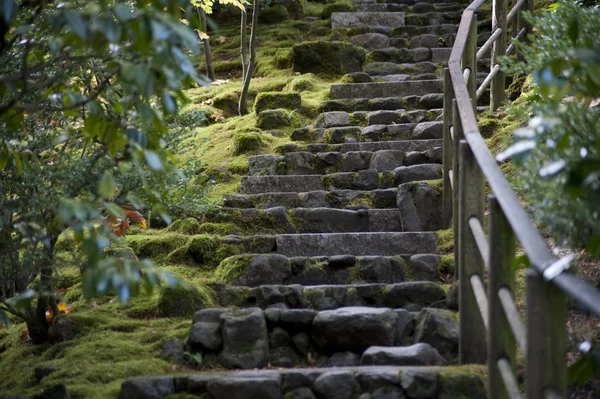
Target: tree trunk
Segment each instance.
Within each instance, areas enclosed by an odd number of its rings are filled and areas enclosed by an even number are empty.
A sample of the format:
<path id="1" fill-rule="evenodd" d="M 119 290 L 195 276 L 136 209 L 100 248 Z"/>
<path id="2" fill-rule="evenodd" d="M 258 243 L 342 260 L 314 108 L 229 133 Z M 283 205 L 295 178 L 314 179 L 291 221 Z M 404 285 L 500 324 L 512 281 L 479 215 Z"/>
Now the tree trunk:
<path id="1" fill-rule="evenodd" d="M 40 285 L 39 294 L 35 310 L 28 312 L 30 316 L 26 322 L 29 336 L 34 344 L 38 344 L 46 342 L 50 339 L 49 331 L 50 325 L 46 318 L 46 312 L 49 306 L 52 310 L 53 320 L 60 316 L 54 292 L 53 283 L 53 276 L 54 246 L 57 239 L 56 237 L 50 237 L 50 245 L 46 249 L 46 255 L 42 265 L 39 270 L 40 274 Z"/>
<path id="2" fill-rule="evenodd" d="M 242 63 L 242 85 L 245 79 L 248 66 L 248 54 L 247 31 L 247 13 L 245 8 L 241 10 L 241 25 L 240 32 L 241 46 L 240 50 Z"/>
<path id="3" fill-rule="evenodd" d="M 259 6 L 259 0 L 254 0 L 253 4 L 252 27 L 249 46 L 250 48 L 250 58 L 246 72 L 244 77 L 242 91 L 240 96 L 239 109 L 239 114 L 244 115 L 248 113 L 247 99 L 249 87 L 255 65 L 256 57 L 256 38 L 258 22 Z"/>
<path id="4" fill-rule="evenodd" d="M 211 50 L 210 43 L 209 39 L 203 39 L 204 50 L 205 52 L 207 70 L 207 74 L 210 80 L 213 81 L 215 80 L 215 75 Z M 200 18 L 203 31 L 207 34 L 208 28 L 206 18 L 206 13 L 201 8 L 197 8 L 200 15 Z"/>

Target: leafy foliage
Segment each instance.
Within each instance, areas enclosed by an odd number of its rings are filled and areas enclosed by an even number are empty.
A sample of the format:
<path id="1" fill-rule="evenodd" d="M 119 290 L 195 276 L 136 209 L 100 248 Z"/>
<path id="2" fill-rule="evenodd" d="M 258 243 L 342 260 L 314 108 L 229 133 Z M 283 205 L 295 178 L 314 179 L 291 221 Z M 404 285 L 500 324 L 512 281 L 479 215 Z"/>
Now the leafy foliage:
<path id="1" fill-rule="evenodd" d="M 600 255 L 600 108 L 597 101 L 600 96 L 600 40 L 596 34 L 600 29 L 600 9 L 589 7 L 569 0 L 553 5 L 550 11 L 534 19 L 533 23 L 539 31 L 530 44 L 520 45 L 523 61 L 507 61 L 511 71 L 524 71 L 532 74 L 535 84 L 533 92 L 529 94 L 526 111 L 534 116 L 527 127 L 514 133 L 518 141 L 501 154 L 500 158 L 514 157 L 522 166 L 515 171 L 520 175 L 521 185 L 536 218 L 560 243 L 577 247 L 588 248 L 593 254 Z"/>
<path id="2" fill-rule="evenodd" d="M 149 261 L 106 257 L 104 249 L 119 240 L 105 221 L 106 214 L 114 220 L 128 218 L 119 203 L 138 210 L 149 209 L 169 223 L 168 187 L 174 179 L 184 180 L 169 162 L 166 115 L 175 115 L 186 100 L 181 88 L 206 83 L 197 74 L 188 56 L 199 52 L 197 29 L 200 25 L 197 12 L 189 0 L 93 1 L 70 1 L 60 2 L 3 0 L 0 15 L 0 168 L 2 172 L 0 218 L 0 317 L 6 323 L 8 313 L 26 321 L 33 342 L 42 342 L 48 338 L 48 324 L 44 318 L 48 305 L 54 314 L 60 314 L 53 288 L 53 271 L 59 265 L 53 250 L 59 235 L 68 228 L 81 250 L 75 260 L 84 272 L 83 287 L 86 298 L 111 291 L 124 303 L 143 288 L 150 289 L 158 284 L 176 285 L 177 281 L 169 274 L 156 272 Z M 29 283 L 39 277 L 38 291 L 25 290 Z"/>

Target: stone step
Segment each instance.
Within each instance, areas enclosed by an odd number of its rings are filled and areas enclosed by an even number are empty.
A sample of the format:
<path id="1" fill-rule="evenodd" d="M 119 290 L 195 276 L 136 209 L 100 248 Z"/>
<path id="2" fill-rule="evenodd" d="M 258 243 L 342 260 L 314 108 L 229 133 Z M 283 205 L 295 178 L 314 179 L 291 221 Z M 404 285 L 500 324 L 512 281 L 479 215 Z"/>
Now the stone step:
<path id="1" fill-rule="evenodd" d="M 436 139 L 431 140 L 407 140 L 389 141 L 367 142 L 348 143 L 338 144 L 286 144 L 275 148 L 275 152 L 279 154 L 285 154 L 289 152 L 311 152 L 315 153 L 333 151 L 344 153 L 354 151 L 368 151 L 395 150 L 407 152 L 417 151 L 419 152 L 428 150 L 433 147 L 440 147 L 442 144 L 442 140 Z"/>
<path id="2" fill-rule="evenodd" d="M 441 147 L 433 147 L 425 151 L 406 152 L 395 150 L 363 151 L 354 151 L 342 153 L 333 151 L 316 153 L 308 152 L 289 152 L 284 155 L 264 154 L 249 157 L 249 175 L 255 176 L 276 175 L 320 175 L 341 172 L 356 172 L 370 169 L 379 172 L 391 171 L 402 166 L 408 166 L 426 163 L 442 163 L 442 154 Z M 441 122 L 425 122 L 429 124 L 435 123 L 437 127 Z"/>
<path id="3" fill-rule="evenodd" d="M 397 27 L 404 26 L 405 12 L 334 12 L 331 16 L 331 21 L 332 29 L 339 27 L 360 27 L 381 26 L 393 28 Z"/>
<path id="4" fill-rule="evenodd" d="M 171 395 L 199 397 L 218 399 L 270 399 L 295 398 L 348 398 L 357 397 L 363 392 L 362 398 L 428 398 L 433 397 L 448 398 L 486 398 L 486 370 L 484 366 L 467 365 L 447 367 L 373 366 L 358 366 L 319 368 L 283 368 L 272 370 L 224 371 L 203 372 L 189 375 L 163 376 L 140 376 L 127 378 L 121 387 L 120 397 L 124 399 L 161 399 Z"/>
<path id="5" fill-rule="evenodd" d="M 286 208 L 317 208 L 321 207 L 345 209 L 374 209 L 397 208 L 396 199 L 398 190 L 394 188 L 388 189 L 380 189 L 367 191 L 363 190 L 348 190 L 314 191 L 302 193 L 288 192 L 282 192 L 258 194 L 238 194 L 226 195 L 224 201 L 224 207 L 239 208 L 259 208 L 263 209 L 278 206 L 282 206 Z"/>
<path id="6" fill-rule="evenodd" d="M 289 258 L 279 255 L 253 254 L 231 256 L 223 260 L 223 270 L 231 265 L 236 265 L 237 276 L 228 281 L 227 285 L 253 287 L 265 285 L 299 284 L 303 286 L 361 284 L 392 284 L 409 281 L 427 281 L 438 282 L 440 277 L 441 256 L 433 254 L 421 254 L 409 256 L 360 256 L 342 255 L 330 257 L 293 257 Z"/>
<path id="7" fill-rule="evenodd" d="M 258 229 L 292 234 L 297 233 L 339 233 L 362 232 L 403 232 L 401 214 L 397 208 L 383 209 L 366 209 L 352 210 L 322 207 L 314 208 L 293 208 L 288 210 L 280 206 L 264 209 L 242 208 L 221 208 L 213 220 L 207 217 L 206 221 L 231 222 L 242 221 L 245 225 L 254 226 Z"/>
<path id="8" fill-rule="evenodd" d="M 363 71 L 371 76 L 377 76 L 397 74 L 417 75 L 424 74 L 436 74 L 441 75 L 442 66 L 428 61 L 416 63 L 406 63 L 384 62 L 378 62 L 377 61 L 366 64 Z"/>
<path id="9" fill-rule="evenodd" d="M 441 4 L 421 3 L 411 6 L 404 4 L 385 3 L 363 2 L 355 2 L 355 12 L 403 12 L 412 14 L 416 14 L 434 12 L 457 11 L 463 11 L 464 6 L 456 4 Z"/>
<path id="10" fill-rule="evenodd" d="M 407 110 L 425 110 L 432 111 L 438 114 L 438 119 L 441 114 L 439 107 L 443 105 L 443 98 L 440 93 L 435 93 L 422 96 L 390 97 L 378 98 L 343 98 L 325 101 L 319 106 L 319 112 L 343 111 L 349 113 L 367 111 L 390 110 L 396 110 L 400 108 Z M 482 112 L 489 108 L 484 106 L 489 100 L 489 96 L 483 95 L 479 102 L 478 112 Z M 426 118 L 430 120 L 433 118 Z"/>
<path id="11" fill-rule="evenodd" d="M 435 120 L 441 115 L 443 104 L 443 98 L 440 93 L 433 93 L 420 96 L 411 95 L 402 97 L 356 98 L 343 98 L 325 101 L 319 106 L 319 112 L 344 111 L 350 113 L 388 110 L 392 111 L 402 109 L 409 111 L 423 111 L 419 116 L 412 119 L 413 122 L 428 121 Z M 365 113 L 361 119 L 361 114 L 355 114 L 351 116 L 351 122 L 358 125 L 363 123 Z M 420 114 L 410 114 L 414 116 Z"/>
<path id="12" fill-rule="evenodd" d="M 289 285 L 263 285 L 256 287 L 225 285 L 214 285 L 218 304 L 222 307 L 237 307 L 241 308 L 254 307 L 265 309 L 276 307 L 294 309 L 313 309 L 317 311 L 329 310 L 352 306 L 361 306 L 401 308 L 411 311 L 418 311 L 425 307 L 435 307 L 442 308 L 446 307 L 446 292 L 440 285 L 429 281 L 411 281 L 391 284 L 376 283 L 364 284 L 345 284 L 311 285 L 304 286 L 299 284 Z"/>
<path id="13" fill-rule="evenodd" d="M 428 94 L 443 92 L 443 80 L 423 80 L 421 81 L 387 82 L 366 83 L 344 84 L 337 84 L 331 85 L 330 92 L 330 98 L 335 99 L 360 98 L 402 97 L 409 96 L 424 96 Z"/>
<path id="14" fill-rule="evenodd" d="M 402 110 L 380 110 L 366 113 L 362 116 L 366 119 L 365 126 L 356 126 L 350 125 L 325 128 L 313 128 L 309 127 L 293 130 L 291 137 L 292 141 L 300 141 L 318 143 L 340 144 L 367 141 L 410 140 L 435 139 L 442 138 L 442 123 L 436 120 L 432 120 L 418 123 L 403 123 L 411 118 L 405 118 L 406 113 Z M 431 95 L 431 101 L 443 101 L 440 96 Z M 272 174 L 281 168 L 283 171 L 283 166 L 273 165 Z M 345 113 L 341 111 L 331 111 L 321 115 Z M 327 167 L 326 162 L 322 167 Z"/>
<path id="15" fill-rule="evenodd" d="M 277 253 L 287 256 L 327 256 L 338 255 L 375 256 L 389 256 L 401 254 L 437 253 L 437 234 L 432 232 L 377 232 L 375 233 L 334 233 L 294 234 L 284 234 L 276 236 Z"/>
<path id="16" fill-rule="evenodd" d="M 425 47 L 411 48 L 405 48 L 387 47 L 375 49 L 368 53 L 367 58 L 367 64 L 375 62 L 389 62 L 401 64 L 412 63 L 418 63 L 428 61 L 443 66 L 447 64 L 452 49 L 448 47 L 429 48 Z M 478 68 L 489 70 L 490 62 L 490 58 L 482 58 L 478 64 Z"/>
<path id="17" fill-rule="evenodd" d="M 460 17 L 462 12 L 456 11 L 437 12 L 432 12 L 417 13 L 409 14 L 405 14 L 404 19 L 404 24 L 393 26 L 396 28 L 405 25 L 420 25 L 422 26 L 427 25 L 446 24 L 451 23 L 458 24 L 460 21 Z"/>
<path id="18" fill-rule="evenodd" d="M 436 180 L 441 178 L 442 168 L 440 164 L 431 163 L 397 167 L 393 170 L 379 173 L 375 170 L 362 170 L 358 172 L 340 172 L 323 175 L 282 175 L 248 176 L 243 177 L 240 188 L 240 194 L 255 194 L 271 192 L 302 192 L 343 189 L 364 190 L 386 189 L 396 187 L 400 184 L 417 181 Z"/>
<path id="19" fill-rule="evenodd" d="M 402 38 L 425 34 L 435 34 L 439 35 L 450 34 L 455 34 L 458 30 L 458 24 L 445 24 L 423 25 L 408 25 L 396 28 L 392 32 L 392 37 L 398 37 Z"/>

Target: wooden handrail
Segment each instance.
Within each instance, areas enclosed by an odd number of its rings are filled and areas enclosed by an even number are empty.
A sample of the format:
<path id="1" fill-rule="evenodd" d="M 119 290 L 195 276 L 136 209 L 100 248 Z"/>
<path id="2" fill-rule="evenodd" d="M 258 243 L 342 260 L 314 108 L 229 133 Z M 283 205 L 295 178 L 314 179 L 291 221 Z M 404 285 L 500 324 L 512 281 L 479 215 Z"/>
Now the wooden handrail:
<path id="1" fill-rule="evenodd" d="M 566 398 L 566 294 L 572 297 L 600 316 L 600 291 L 565 270 L 570 259 L 557 260 L 549 250 L 544 240 L 529 218 L 479 132 L 475 103 L 490 86 L 490 108 L 495 111 L 505 99 L 505 76 L 497 59 L 514 51 L 515 45 L 506 46 L 509 30 L 517 40 L 524 38 L 531 28 L 520 15 L 522 9 L 533 12 L 533 0 L 518 0 L 509 13 L 507 0 L 494 0 L 492 35 L 477 52 L 477 11 L 488 0 L 475 0 L 464 10 L 447 66 L 444 71 L 443 158 L 443 221 L 454 228 L 456 277 L 459 283 L 460 338 L 459 345 L 459 362 L 464 363 L 488 363 L 488 398 L 520 398 L 515 371 L 517 345 L 526 357 L 526 398 Z M 514 260 L 516 239 L 520 243 L 531 265 L 527 273 L 526 301 L 527 325 L 523 323 L 512 295 L 515 283 Z M 480 87 L 476 87 L 477 63 L 491 48 L 492 52 L 491 70 Z M 489 221 L 487 239 L 483 226 L 485 181 L 492 192 L 488 204 Z M 487 295 L 483 276 L 484 264 L 488 270 Z"/>

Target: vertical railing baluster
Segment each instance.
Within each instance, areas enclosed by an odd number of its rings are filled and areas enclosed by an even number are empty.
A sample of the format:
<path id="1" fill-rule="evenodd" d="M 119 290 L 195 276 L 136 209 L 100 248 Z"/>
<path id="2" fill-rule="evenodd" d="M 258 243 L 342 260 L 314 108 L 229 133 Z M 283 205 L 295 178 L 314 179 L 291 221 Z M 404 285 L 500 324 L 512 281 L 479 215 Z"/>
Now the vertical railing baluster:
<path id="1" fill-rule="evenodd" d="M 459 322 L 459 362 L 463 364 L 478 363 L 485 364 L 487 359 L 486 331 L 470 281 L 470 277 L 475 274 L 483 276 L 483 261 L 468 222 L 471 217 L 476 217 L 482 222 L 484 217 L 484 179 L 473 153 L 466 141 L 462 140 L 459 145 L 460 171 L 458 194 L 459 208 L 458 212 L 459 256 L 459 309 L 460 313 Z"/>
<path id="2" fill-rule="evenodd" d="M 494 32 L 497 28 L 502 29 L 502 34 L 498 37 L 493 46 L 492 52 L 491 65 L 492 70 L 499 62 L 499 57 L 504 56 L 506 52 L 507 44 L 507 0 L 494 0 L 493 4 L 492 27 L 492 32 Z M 501 69 L 491 82 L 490 91 L 490 109 L 492 112 L 498 109 L 505 99 L 505 87 L 506 81 L 505 74 Z"/>
<path id="3" fill-rule="evenodd" d="M 453 173 L 453 191 L 452 195 L 453 207 L 453 220 L 452 227 L 454 242 L 454 275 L 455 281 L 459 279 L 460 272 L 459 267 L 460 262 L 459 243 L 458 225 L 459 187 L 460 170 L 459 157 L 459 144 L 463 137 L 463 132 L 457 103 L 454 98 L 452 101 L 452 107 L 453 129 L 454 135 L 452 144 L 453 152 L 453 161 L 452 165 Z"/>
<path id="4" fill-rule="evenodd" d="M 469 94 L 473 102 L 473 109 L 476 113 L 477 99 L 476 100 L 477 81 L 477 67 L 476 63 L 477 43 L 477 17 L 474 13 L 468 36 L 468 37 L 461 60 L 463 71 L 468 68 L 470 71 L 469 77 L 466 83 Z"/>
<path id="5" fill-rule="evenodd" d="M 506 317 L 498 295 L 499 288 L 507 288 L 513 292 L 515 279 L 512 267 L 515 251 L 515 236 L 498 202 L 494 196 L 490 195 L 488 201 L 489 222 L 488 226 L 489 232 L 488 236 L 489 244 L 488 297 L 489 310 L 488 361 L 488 399 L 508 399 L 509 397 L 497 365 L 499 359 L 505 358 L 512 367 L 513 373 L 515 373 L 515 354 L 516 340 Z"/>
<path id="6" fill-rule="evenodd" d="M 443 180 L 442 203 L 442 219 L 444 228 L 448 228 L 452 217 L 452 201 L 453 195 L 449 172 L 452 168 L 453 162 L 453 145 L 450 130 L 452 123 L 452 108 L 454 95 L 449 69 L 445 67 L 444 72 L 444 88 L 443 123 Z"/>
<path id="7" fill-rule="evenodd" d="M 566 341 L 566 296 L 557 286 L 545 281 L 535 270 L 529 269 L 526 277 L 527 333 L 526 378 L 526 394 L 528 399 L 544 399 L 544 389 L 551 389 L 563 397 L 567 398 Z"/>

